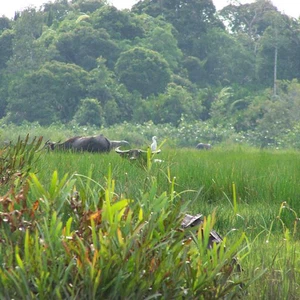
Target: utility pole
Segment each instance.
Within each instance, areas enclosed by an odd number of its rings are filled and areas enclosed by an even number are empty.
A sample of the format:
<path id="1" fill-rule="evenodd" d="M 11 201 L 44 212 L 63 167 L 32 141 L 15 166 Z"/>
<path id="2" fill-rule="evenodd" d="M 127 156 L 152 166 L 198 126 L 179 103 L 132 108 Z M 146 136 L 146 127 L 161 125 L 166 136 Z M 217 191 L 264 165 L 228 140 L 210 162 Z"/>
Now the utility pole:
<path id="1" fill-rule="evenodd" d="M 278 53 L 278 49 L 277 42 L 275 47 L 274 62 L 274 81 L 273 92 L 273 96 L 277 96 L 277 61 Z"/>
<path id="2" fill-rule="evenodd" d="M 278 54 L 278 33 L 277 22 L 275 22 L 275 44 L 274 61 L 274 71 L 273 78 L 274 82 L 273 83 L 273 96 L 276 97 L 277 95 L 277 72 Z"/>

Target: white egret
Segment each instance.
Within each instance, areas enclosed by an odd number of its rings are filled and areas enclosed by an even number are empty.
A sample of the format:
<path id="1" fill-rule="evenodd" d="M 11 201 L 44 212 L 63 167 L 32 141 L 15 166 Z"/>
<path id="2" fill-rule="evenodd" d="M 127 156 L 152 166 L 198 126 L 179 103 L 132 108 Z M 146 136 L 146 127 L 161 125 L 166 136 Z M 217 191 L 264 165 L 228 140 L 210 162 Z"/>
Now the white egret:
<path id="1" fill-rule="evenodd" d="M 152 138 L 151 150 L 152 152 L 157 150 L 157 140 L 156 142 L 157 138 L 158 137 L 154 136 Z"/>

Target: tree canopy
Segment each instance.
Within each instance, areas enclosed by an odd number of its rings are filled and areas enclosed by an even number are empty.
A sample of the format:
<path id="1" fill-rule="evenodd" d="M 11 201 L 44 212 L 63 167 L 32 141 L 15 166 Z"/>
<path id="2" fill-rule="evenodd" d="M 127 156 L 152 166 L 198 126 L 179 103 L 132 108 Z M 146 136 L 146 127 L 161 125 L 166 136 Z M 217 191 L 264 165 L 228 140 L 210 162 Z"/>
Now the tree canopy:
<path id="1" fill-rule="evenodd" d="M 58 0 L 44 4 L 40 9 L 30 7 L 16 13 L 12 20 L 2 16 L 0 22 L 0 122 L 12 122 L 20 124 L 24 121 L 35 122 L 46 125 L 55 122 L 69 123 L 74 122 L 102 125 L 111 125 L 121 122 L 143 122 L 168 123 L 178 126 L 183 116 L 190 121 L 210 122 L 211 126 L 230 126 L 239 132 L 252 133 L 256 130 L 266 130 L 274 118 L 279 119 L 285 130 L 292 130 L 299 125 L 293 116 L 288 123 L 285 116 L 293 114 L 293 107 L 290 103 L 298 104 L 293 95 L 298 95 L 300 72 L 300 21 L 282 13 L 268 0 L 258 0 L 251 4 L 229 5 L 217 12 L 212 0 L 139 0 L 131 9 L 119 10 L 103 0 Z M 88 110 L 94 110 L 96 114 L 89 114 Z"/>

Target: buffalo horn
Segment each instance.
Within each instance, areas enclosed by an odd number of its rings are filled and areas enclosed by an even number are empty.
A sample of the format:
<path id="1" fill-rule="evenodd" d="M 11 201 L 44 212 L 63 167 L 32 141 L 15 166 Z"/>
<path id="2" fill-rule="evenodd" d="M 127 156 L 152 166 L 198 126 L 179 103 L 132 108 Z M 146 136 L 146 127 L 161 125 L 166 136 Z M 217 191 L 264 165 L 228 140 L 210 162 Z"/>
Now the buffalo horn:
<path id="1" fill-rule="evenodd" d="M 121 154 L 124 153 L 129 153 L 130 150 L 120 150 L 120 146 L 116 148 L 115 151 L 116 152 Z"/>

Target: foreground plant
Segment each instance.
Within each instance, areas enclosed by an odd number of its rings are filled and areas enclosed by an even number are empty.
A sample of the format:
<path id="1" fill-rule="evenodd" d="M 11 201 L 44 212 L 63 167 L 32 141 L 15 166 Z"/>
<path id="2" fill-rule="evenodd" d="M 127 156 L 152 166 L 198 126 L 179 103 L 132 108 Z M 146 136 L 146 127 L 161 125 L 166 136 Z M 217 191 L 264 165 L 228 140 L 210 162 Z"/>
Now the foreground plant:
<path id="1" fill-rule="evenodd" d="M 34 137 L 31 142 L 28 134 L 23 140 L 19 137 L 15 144 L 10 143 L 4 148 L 0 150 L 0 188 L 4 186 L 8 186 L 14 181 L 16 177 L 26 178 L 30 171 L 33 172 L 32 168 L 37 158 L 36 153 L 40 146 L 43 138 L 39 137 L 40 138 Z"/>
<path id="2" fill-rule="evenodd" d="M 140 199 L 128 199 L 114 192 L 115 182 L 109 169 L 106 186 L 102 187 L 88 178 L 84 181 L 82 177 L 74 175 L 69 178 L 65 176 L 59 181 L 57 172 L 53 174 L 48 189 L 40 183 L 36 175 L 31 175 L 21 201 L 23 209 L 19 218 L 23 222 L 29 222 L 30 226 L 20 228 L 9 226 L 10 220 L 6 221 L 6 226 L 0 228 L 1 239 L 0 244 L 0 298 L 33 298 L 46 299 L 53 297 L 60 299 L 66 298 L 105 299 L 179 298 L 186 297 L 197 299 L 232 297 L 241 293 L 246 283 L 242 272 L 237 272 L 233 263 L 244 237 L 229 245 L 226 239 L 220 244 L 209 249 L 208 245 L 210 232 L 214 223 L 214 216 L 206 218 L 193 233 L 182 230 L 180 225 L 184 215 L 184 208 L 179 197 L 174 191 L 174 184 L 170 189 L 170 193 L 164 192 L 158 196 L 156 178 L 150 178 L 149 190 L 141 192 Z"/>

